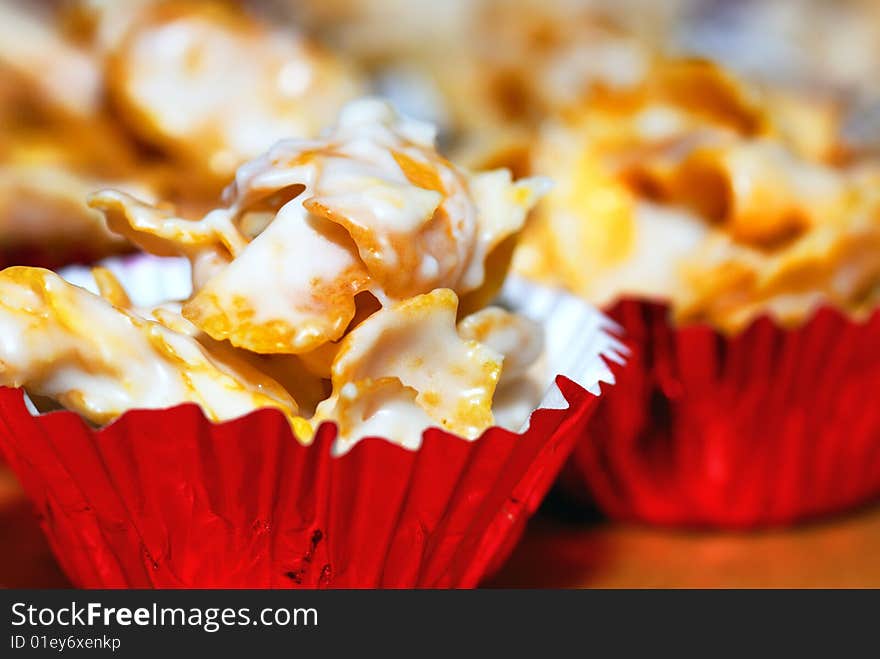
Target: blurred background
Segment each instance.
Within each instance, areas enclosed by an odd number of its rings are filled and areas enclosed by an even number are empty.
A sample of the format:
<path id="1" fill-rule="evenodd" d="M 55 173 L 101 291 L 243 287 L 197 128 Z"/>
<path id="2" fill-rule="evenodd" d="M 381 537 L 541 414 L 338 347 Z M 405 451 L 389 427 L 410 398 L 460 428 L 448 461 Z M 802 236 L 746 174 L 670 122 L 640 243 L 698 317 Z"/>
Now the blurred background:
<path id="1" fill-rule="evenodd" d="M 91 260 L 130 249 L 83 203 L 88 192 L 107 185 L 129 190 L 146 199 L 173 203 L 183 215 L 195 217 L 211 208 L 238 166 L 283 137 L 316 135 L 346 101 L 368 92 L 388 96 L 406 113 L 438 123 L 442 148 L 448 155 L 472 166 L 504 164 L 522 174 L 533 169 L 524 142 L 549 118 L 563 116 L 595 90 L 635 87 L 657 58 L 700 57 L 711 59 L 756 88 L 804 94 L 832 111 L 840 131 L 838 153 L 873 155 L 880 146 L 880 5 L 874 0 L 455 0 L 431 3 L 405 0 L 251 0 L 247 2 L 130 0 L 0 0 L 0 266 L 22 263 L 51 266 Z M 507 565 L 490 586 L 880 586 L 880 510 L 869 507 L 832 520 L 750 534 L 678 531 L 613 524 L 554 494 Z M 66 584 L 10 471 L 0 465 L 0 586 L 45 587 Z"/>

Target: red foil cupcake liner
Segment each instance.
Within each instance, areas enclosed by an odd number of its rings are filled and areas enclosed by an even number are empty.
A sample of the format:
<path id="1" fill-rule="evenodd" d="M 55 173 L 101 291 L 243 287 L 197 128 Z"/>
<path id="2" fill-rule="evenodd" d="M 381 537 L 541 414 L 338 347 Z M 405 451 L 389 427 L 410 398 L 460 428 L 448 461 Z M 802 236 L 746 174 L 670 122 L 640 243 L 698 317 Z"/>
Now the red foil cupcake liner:
<path id="1" fill-rule="evenodd" d="M 569 407 L 565 409 L 540 409 L 533 413 L 529 429 L 520 435 L 494 427 L 470 443 L 436 429 L 426 431 L 421 449 L 411 451 L 380 439 L 365 439 L 341 457 L 331 455 L 336 426 L 324 424 L 311 447 L 302 446 L 293 438 L 286 420 L 275 410 L 260 410 L 240 419 L 218 424 L 207 421 L 198 407 L 190 404 L 167 410 L 131 411 L 103 429 L 93 429 L 71 411 L 34 415 L 26 407 L 22 390 L 0 388 L 0 447 L 35 506 L 54 553 L 73 584 L 84 587 L 346 587 L 472 587 L 503 561 L 583 432 L 598 398 L 560 375 L 556 382 Z"/>
<path id="2" fill-rule="evenodd" d="M 855 322 L 831 308 L 822 308 L 800 328 L 788 330 L 763 317 L 737 336 L 727 337 L 705 326 L 673 327 L 665 305 L 624 299 L 608 313 L 623 327 L 628 366 L 617 374 L 616 384 L 606 394 L 565 470 L 563 481 L 578 494 L 587 495 L 611 518 L 669 525 L 746 528 L 786 524 L 848 509 L 880 497 L 880 310 L 865 322 Z"/>

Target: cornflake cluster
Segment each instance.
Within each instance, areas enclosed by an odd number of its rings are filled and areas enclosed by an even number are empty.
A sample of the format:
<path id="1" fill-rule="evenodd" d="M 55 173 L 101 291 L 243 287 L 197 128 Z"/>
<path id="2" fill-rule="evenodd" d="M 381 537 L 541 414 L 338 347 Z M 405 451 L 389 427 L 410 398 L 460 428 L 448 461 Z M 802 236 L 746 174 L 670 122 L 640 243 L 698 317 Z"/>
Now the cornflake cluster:
<path id="1" fill-rule="evenodd" d="M 105 423 L 131 408 L 161 408 L 188 401 L 198 403 L 210 418 L 221 421 L 267 405 L 283 411 L 299 439 L 307 444 L 320 421 L 336 421 L 343 445 L 365 436 L 383 436 L 407 446 L 417 446 L 425 427 L 436 426 L 472 439 L 492 424 L 495 387 L 513 384 L 541 354 L 541 332 L 536 323 L 496 307 L 486 307 L 503 282 L 515 238 L 547 183 L 537 178 L 513 182 L 506 169 L 471 175 L 436 154 L 432 127 L 402 118 L 382 101 L 366 99 L 345 107 L 336 127 L 319 139 L 282 141 L 262 156 L 240 168 L 220 207 L 198 220 L 185 219 L 120 191 L 106 190 L 90 196 L 89 204 L 104 214 L 110 228 L 156 256 L 185 256 L 192 264 L 193 293 L 186 301 L 138 309 L 109 270 L 94 269 L 101 297 L 74 286 L 47 270 L 17 267 L 0 272 L 0 385 L 23 386 L 32 394 L 53 399 L 96 423 Z"/>
<path id="2" fill-rule="evenodd" d="M 361 77 L 347 64 L 299 32 L 256 16 L 247 5 L 209 0 L 129 0 L 125 2 L 71 1 L 59 3 L 0 2 L 0 263 L 63 263 L 84 257 L 95 258 L 126 249 L 128 243 L 107 231 L 100 217 L 84 205 L 86 194 L 106 186 L 124 189 L 144 199 L 168 199 L 198 214 L 212 207 L 218 193 L 241 164 L 261 154 L 280 138 L 315 136 L 344 104 L 362 93 Z M 40 256 L 23 258 L 21 252 Z"/>
<path id="3" fill-rule="evenodd" d="M 876 163 L 852 158 L 841 141 L 840 119 L 835 105 L 786 93 L 746 86 L 708 62 L 687 60 L 657 63 L 643 83 L 630 89 L 599 93 L 544 131 L 536 153 L 537 169 L 552 176 L 558 184 L 525 236 L 515 267 L 529 275 L 563 282 L 595 303 L 606 304 L 624 294 L 670 299 L 678 322 L 704 321 L 729 332 L 737 331 L 766 311 L 784 323 L 798 323 L 822 301 L 856 314 L 873 308 L 880 297 L 880 266 L 875 256 L 880 248 L 880 170 Z"/>

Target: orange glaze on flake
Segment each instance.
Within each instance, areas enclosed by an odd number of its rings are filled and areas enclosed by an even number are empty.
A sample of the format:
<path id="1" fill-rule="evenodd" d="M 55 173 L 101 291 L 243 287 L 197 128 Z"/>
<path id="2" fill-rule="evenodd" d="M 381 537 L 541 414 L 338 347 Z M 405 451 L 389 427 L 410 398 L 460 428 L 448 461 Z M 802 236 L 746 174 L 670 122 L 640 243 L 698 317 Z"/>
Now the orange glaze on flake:
<path id="1" fill-rule="evenodd" d="M 99 290 L 100 296 L 116 307 L 127 309 L 131 307 L 131 301 L 126 291 L 116 277 L 110 270 L 103 267 L 94 267 L 91 271 L 93 277 Z"/>
<path id="2" fill-rule="evenodd" d="M 449 225 L 448 216 L 441 207 L 435 211 L 430 219 L 426 219 L 420 231 L 416 234 L 386 232 L 382 234 L 353 222 L 346 216 L 336 212 L 316 199 L 310 199 L 303 203 L 308 210 L 344 227 L 358 247 L 359 253 L 371 276 L 388 296 L 401 299 L 418 293 L 436 283 L 437 277 L 420 277 L 420 269 L 425 256 L 437 251 L 439 259 L 455 253 L 455 238 Z M 387 263 L 385 251 L 395 254 L 396 263 Z"/>
<path id="3" fill-rule="evenodd" d="M 698 116 L 705 117 L 708 123 L 728 126 L 738 133 L 744 135 L 754 135 L 767 131 L 769 117 L 761 107 L 758 95 L 712 61 L 697 59 L 684 59 L 667 62 L 659 67 L 659 75 L 648 79 L 648 88 L 645 93 L 671 105 L 684 108 Z"/>
<path id="4" fill-rule="evenodd" d="M 407 178 L 412 184 L 424 189 L 432 190 L 436 191 L 445 196 L 447 193 L 444 185 L 436 170 L 430 164 L 417 161 L 404 152 L 397 150 L 392 150 L 391 152 L 395 160 Z"/>
<path id="5" fill-rule="evenodd" d="M 467 334 L 469 338 L 481 343 L 486 343 L 490 336 L 494 333 L 512 329 L 515 325 L 517 320 L 513 314 L 504 313 L 499 308 L 499 315 L 486 314 L 478 312 L 467 317 L 467 322 L 462 322 L 467 328 Z"/>

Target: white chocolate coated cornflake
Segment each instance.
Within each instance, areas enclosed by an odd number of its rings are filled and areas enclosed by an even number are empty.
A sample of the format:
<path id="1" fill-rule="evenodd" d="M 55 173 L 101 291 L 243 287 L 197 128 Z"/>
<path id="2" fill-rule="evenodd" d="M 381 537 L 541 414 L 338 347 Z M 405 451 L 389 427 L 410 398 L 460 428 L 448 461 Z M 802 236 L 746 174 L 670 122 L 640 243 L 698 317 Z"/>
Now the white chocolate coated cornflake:
<path id="1" fill-rule="evenodd" d="M 707 322 L 727 332 L 738 332 L 763 312 L 790 326 L 801 322 L 822 302 L 861 316 L 880 301 L 880 206 L 877 193 L 878 162 L 847 161 L 840 152 L 840 127 L 835 108 L 819 99 L 770 92 L 749 87 L 707 62 L 675 61 L 659 65 L 641 90 L 623 96 L 610 94 L 586 100 L 577 113 L 544 130 L 536 159 L 539 170 L 552 174 L 558 184 L 527 231 L 515 266 L 532 277 L 556 279 L 597 304 L 606 304 L 621 296 L 632 295 L 670 300 L 677 322 Z"/>
<path id="2" fill-rule="evenodd" d="M 370 408 L 385 407 L 391 400 L 396 410 L 394 423 L 405 423 L 402 417 L 410 417 L 420 424 L 426 413 L 433 423 L 466 438 L 474 438 L 493 423 L 492 400 L 502 367 L 503 356 L 475 340 L 461 338 L 455 326 L 458 299 L 450 289 L 439 289 L 381 309 L 366 319 L 344 338 L 332 366 L 333 395 L 318 407 L 317 419 L 337 419 L 341 436 L 347 438 L 363 421 L 375 425 Z M 418 439 L 418 425 L 405 434 Z"/>
<path id="3" fill-rule="evenodd" d="M 183 307 L 183 315 L 212 337 L 255 352 L 302 354 L 341 338 L 356 312 L 355 296 L 368 291 L 383 305 L 446 287 L 460 295 L 478 289 L 485 281 L 484 261 L 493 248 L 522 228 L 526 214 L 546 187 L 544 180 L 532 179 L 513 183 L 505 170 L 473 175 L 455 168 L 433 150 L 434 131 L 428 125 L 401 118 L 384 102 L 367 98 L 345 108 L 336 127 L 318 141 L 282 141 L 262 157 L 241 167 L 227 194 L 228 208 L 216 210 L 197 222 L 177 218 L 167 212 L 147 206 L 123 194 L 104 191 L 92 197 L 91 204 L 106 213 L 110 227 L 156 255 L 182 254 L 193 260 L 197 292 Z"/>
<path id="4" fill-rule="evenodd" d="M 70 284 L 46 269 L 13 267 L 0 272 L 0 383 L 7 386 L 25 386 L 29 392 L 56 400 L 96 423 L 106 423 L 131 408 L 162 408 L 185 402 L 197 402 L 211 420 L 234 418 L 259 407 L 277 407 L 296 425 L 297 404 L 281 387 L 243 363 L 217 358 L 188 335 L 170 330 L 159 323 L 124 310 L 99 297 Z"/>
<path id="5" fill-rule="evenodd" d="M 199 402 L 211 418 L 220 419 L 270 405 L 286 413 L 298 438 L 307 444 L 320 421 L 336 421 L 340 430 L 338 448 L 344 451 L 364 436 L 377 435 L 416 448 L 426 427 L 435 425 L 472 440 L 494 423 L 493 400 L 497 386 L 511 388 L 541 353 L 540 328 L 503 310 L 487 308 L 467 315 L 501 283 L 507 264 L 494 253 L 523 226 L 526 214 L 546 186 L 540 179 L 514 183 L 506 170 L 474 175 L 456 168 L 435 152 L 431 127 L 399 117 L 384 102 L 365 100 L 347 107 L 335 128 L 318 141 L 283 141 L 264 156 L 242 167 L 226 194 L 228 205 L 192 221 L 115 191 L 94 194 L 90 203 L 105 214 L 109 227 L 156 255 L 186 255 L 193 266 L 193 294 L 181 304 L 143 310 L 132 307 L 122 286 L 104 269 L 92 273 L 104 299 L 63 282 L 47 271 L 24 269 L 2 272 L 12 293 L 3 325 L 0 382 L 55 399 L 100 424 L 133 407 L 163 407 L 186 401 Z M 21 340 L 25 328 L 36 328 L 29 336 L 53 346 L 46 354 Z M 63 313 L 56 311 L 56 299 L 69 301 Z M 462 294 L 470 300 L 467 310 L 458 310 Z M 102 327 L 92 335 L 86 329 L 94 323 Z"/>

